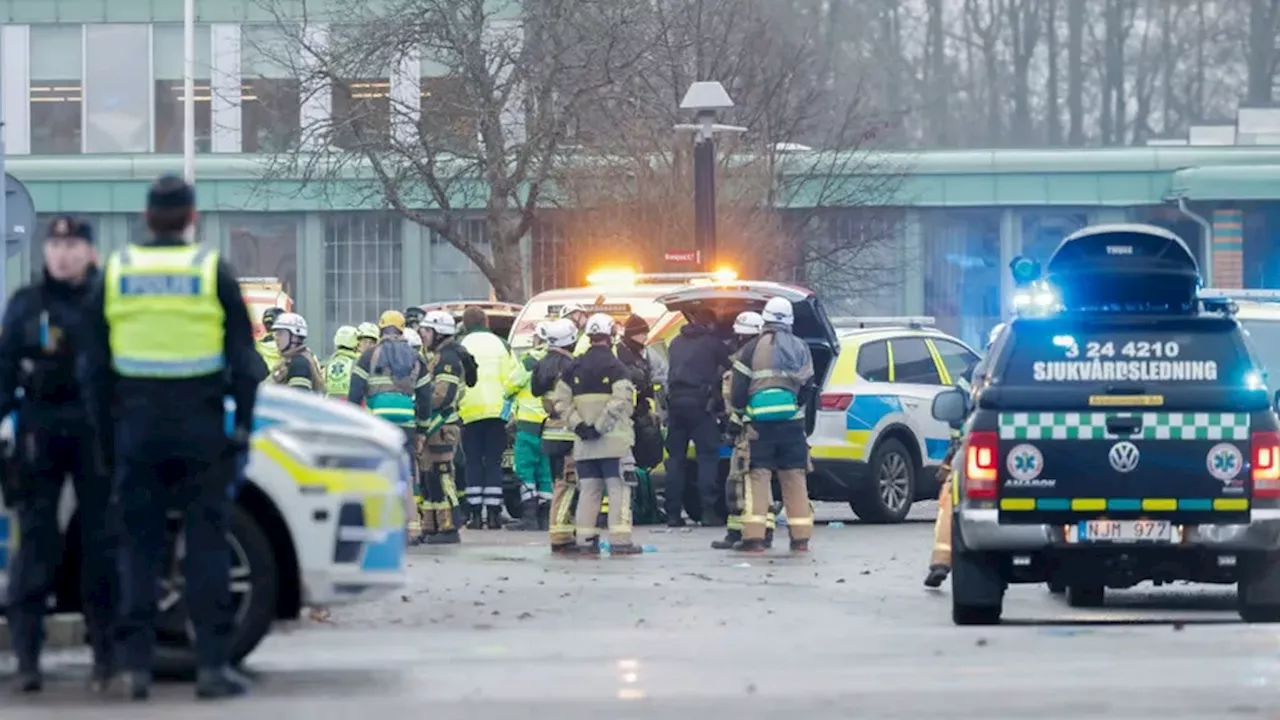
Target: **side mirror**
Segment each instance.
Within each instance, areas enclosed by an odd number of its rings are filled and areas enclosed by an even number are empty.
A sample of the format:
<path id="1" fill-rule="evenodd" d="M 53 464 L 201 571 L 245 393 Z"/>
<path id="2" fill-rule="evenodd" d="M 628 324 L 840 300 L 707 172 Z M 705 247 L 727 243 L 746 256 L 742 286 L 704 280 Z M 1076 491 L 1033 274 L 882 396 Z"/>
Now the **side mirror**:
<path id="1" fill-rule="evenodd" d="M 1280 390 L 1277 390 L 1273 397 L 1273 407 L 1280 413 Z"/>
<path id="2" fill-rule="evenodd" d="M 931 413 L 935 419 L 946 423 L 953 428 L 958 428 L 962 426 L 969 413 L 969 394 L 961 389 L 949 389 L 937 394 L 932 401 Z"/>

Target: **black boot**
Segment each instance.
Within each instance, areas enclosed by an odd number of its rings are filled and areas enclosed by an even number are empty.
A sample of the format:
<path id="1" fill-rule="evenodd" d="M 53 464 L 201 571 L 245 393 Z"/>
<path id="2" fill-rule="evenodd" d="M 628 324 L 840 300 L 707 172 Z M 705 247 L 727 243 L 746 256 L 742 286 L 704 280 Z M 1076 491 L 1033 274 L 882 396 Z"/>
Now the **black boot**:
<path id="1" fill-rule="evenodd" d="M 584 543 L 578 544 L 576 554 L 584 556 L 592 556 L 597 557 L 601 555 L 600 541 L 599 537 L 595 537 Z"/>
<path id="2" fill-rule="evenodd" d="M 539 508 L 536 499 L 524 500 L 521 506 L 521 515 L 519 519 L 506 525 L 504 529 L 515 531 L 535 531 L 539 530 Z"/>
<path id="3" fill-rule="evenodd" d="M 138 671 L 125 671 L 118 675 L 112 687 L 126 700 L 135 701 L 143 701 L 148 699 L 150 695 L 151 677 L 149 673 Z"/>
<path id="4" fill-rule="evenodd" d="M 549 530 L 549 524 L 550 502 L 538 502 L 537 519 L 537 524 L 538 530 L 543 531 Z"/>
<path id="5" fill-rule="evenodd" d="M 455 529 L 431 534 L 426 536 L 426 545 L 437 545 L 458 544 L 461 542 L 458 530 Z"/>
<path id="6" fill-rule="evenodd" d="M 759 539 L 745 539 L 740 543 L 735 544 L 734 549 L 741 552 L 753 554 L 763 553 L 766 549 L 763 540 Z"/>
<path id="7" fill-rule="evenodd" d="M 485 512 L 487 529 L 498 530 L 503 528 L 502 511 L 500 506 L 487 506 Z"/>
<path id="8" fill-rule="evenodd" d="M 950 569 L 944 565 L 931 565 L 923 585 L 929 588 L 939 588 L 948 577 Z"/>
<path id="9" fill-rule="evenodd" d="M 15 686 L 16 692 L 23 694 L 29 694 L 40 693 L 43 689 L 43 675 L 37 670 L 35 671 L 20 671 L 17 676 L 17 682 Z"/>
<path id="10" fill-rule="evenodd" d="M 807 539 L 796 539 L 792 538 L 790 542 L 790 550 L 794 553 L 805 553 L 810 551 L 810 541 Z"/>
<path id="11" fill-rule="evenodd" d="M 251 685 L 249 680 L 227 666 L 222 668 L 198 669 L 195 692 L 198 699 L 225 699 L 244 695 L 249 692 Z"/>
<path id="12" fill-rule="evenodd" d="M 774 537 L 775 531 L 773 528 L 767 528 L 765 532 L 764 544 L 766 548 L 772 548 L 773 544 Z"/>
<path id="13" fill-rule="evenodd" d="M 553 555 L 572 556 L 576 556 L 580 554 L 580 549 L 576 542 L 570 540 L 568 543 L 551 544 L 551 550 Z"/>
<path id="14" fill-rule="evenodd" d="M 468 510 L 468 520 L 466 524 L 466 529 L 473 530 L 479 530 L 484 528 L 484 522 L 482 508 L 478 506 L 471 506 Z"/>
<path id="15" fill-rule="evenodd" d="M 742 534 L 741 530 L 728 530 L 725 537 L 720 540 L 712 541 L 711 546 L 714 549 L 733 549 L 737 544 L 742 542 Z"/>

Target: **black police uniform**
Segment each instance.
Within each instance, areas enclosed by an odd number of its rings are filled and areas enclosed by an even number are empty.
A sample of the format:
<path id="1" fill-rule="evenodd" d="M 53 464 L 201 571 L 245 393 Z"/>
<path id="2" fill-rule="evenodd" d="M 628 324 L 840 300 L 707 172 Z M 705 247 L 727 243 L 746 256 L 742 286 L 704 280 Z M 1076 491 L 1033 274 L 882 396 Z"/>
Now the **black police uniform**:
<path id="1" fill-rule="evenodd" d="M 166 511 L 173 506 L 184 512 L 185 549 L 185 600 L 196 635 L 197 694 L 205 698 L 238 694 L 247 689 L 245 681 L 230 671 L 233 622 L 226 536 L 230 507 L 228 488 L 233 481 L 236 459 L 246 451 L 258 384 L 265 378 L 265 368 L 255 349 L 248 312 L 233 270 L 221 259 L 217 264 L 216 293 L 224 311 L 224 370 L 199 377 L 175 379 L 127 378 L 115 372 L 101 283 L 91 298 L 85 323 L 84 380 L 91 416 L 103 437 L 103 453 L 114 472 L 114 485 L 123 519 L 119 566 L 122 586 L 119 649 L 126 695 L 135 699 L 147 698 L 154 655 L 159 581 L 167 552 Z M 148 210 L 193 208 L 194 189 L 172 176 L 159 179 L 148 195 Z M 232 438 L 226 433 L 224 401 L 228 388 L 236 404 Z M 151 238 L 144 246 L 178 246 L 186 243 L 179 234 Z"/>
<path id="2" fill-rule="evenodd" d="M 94 682 L 107 679 L 114 663 L 111 632 L 116 612 L 117 579 L 113 547 L 116 539 L 109 517 L 110 484 L 94 454 L 96 449 L 75 372 L 77 331 L 82 319 L 85 300 L 98 274 L 92 266 L 83 283 L 69 284 L 45 274 L 42 280 L 19 289 L 6 306 L 0 338 L 0 417 L 18 409 L 15 437 L 19 471 L 6 482 L 5 501 L 16 508 L 22 536 L 10 577 L 7 612 L 23 691 L 40 690 L 39 662 L 44 636 L 44 619 L 56 572 L 64 557 L 58 511 L 65 480 L 70 476 L 79 506 L 74 526 L 78 528 L 79 546 L 68 554 L 81 557 L 80 593 L 94 660 Z M 64 216 L 51 223 L 50 236 L 76 237 L 92 243 L 92 230 L 85 224 Z"/>
<path id="3" fill-rule="evenodd" d="M 697 480 L 703 524 L 724 525 L 724 518 L 719 514 L 723 489 L 717 481 L 721 438 L 718 419 L 723 403 L 721 391 L 723 372 L 731 366 L 729 347 L 716 336 L 714 329 L 706 325 L 692 323 L 682 327 L 679 335 L 671 341 L 669 350 L 667 460 L 665 501 L 668 524 L 681 525 L 681 514 L 685 491 L 685 461 L 689 441 L 694 442 L 697 465 Z"/>

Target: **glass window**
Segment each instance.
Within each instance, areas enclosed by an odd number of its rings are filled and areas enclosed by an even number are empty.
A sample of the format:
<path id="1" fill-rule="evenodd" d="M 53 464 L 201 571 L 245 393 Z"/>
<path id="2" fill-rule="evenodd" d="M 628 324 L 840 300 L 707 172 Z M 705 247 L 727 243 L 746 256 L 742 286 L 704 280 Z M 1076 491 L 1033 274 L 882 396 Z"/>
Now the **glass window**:
<path id="1" fill-rule="evenodd" d="M 258 214 L 231 214 L 222 216 L 221 223 L 227 230 L 231 264 L 239 277 L 269 277 L 278 279 L 282 283 L 284 292 L 297 299 L 297 239 L 300 219 L 295 215 L 262 213 Z"/>
<path id="2" fill-rule="evenodd" d="M 292 68 L 298 67 L 296 53 L 292 53 L 286 32 L 279 27 L 269 26 L 244 26 L 242 30 L 242 79 L 241 115 L 242 148 L 244 152 L 284 152 L 297 147 L 301 137 L 301 83 Z"/>
<path id="3" fill-rule="evenodd" d="M 82 51 L 83 31 L 80 25 L 35 25 L 30 28 L 30 108 L 31 152 L 35 154 L 69 154 L 82 152 Z"/>
<path id="4" fill-rule="evenodd" d="M 151 71 L 152 67 L 150 26 L 127 24 L 99 24 L 85 26 L 85 151 L 93 153 L 144 153 L 150 150 L 153 138 L 151 133 L 152 91 Z"/>
<path id="5" fill-rule="evenodd" d="M 371 150 L 384 147 L 390 135 L 391 119 L 390 78 L 357 78 L 340 80 L 333 86 L 332 129 L 334 146 L 346 150 Z"/>
<path id="6" fill-rule="evenodd" d="M 421 124 L 423 136 L 431 149 L 446 151 L 461 151 L 474 150 L 478 143 L 478 130 L 475 111 L 467 109 L 474 106 L 466 100 L 465 85 L 461 78 L 446 76 L 421 78 Z"/>
<path id="7" fill-rule="evenodd" d="M 924 340 L 920 338 L 902 338 L 891 341 L 894 371 L 894 382 L 901 383 L 941 385 L 941 379 L 935 362 Z"/>
<path id="8" fill-rule="evenodd" d="M 383 309 L 404 307 L 401 269 L 402 265 L 402 218 L 390 213 L 352 212 L 331 214 L 326 217 L 324 241 L 326 286 L 325 336 L 330 338 L 338 326 L 376 320 Z"/>
<path id="9" fill-rule="evenodd" d="M 183 149 L 184 115 L 184 43 L 182 24 L 156 24 L 153 28 L 153 58 L 155 117 L 155 151 L 165 153 L 181 153 Z M 195 142 L 197 152 L 209 152 L 211 147 L 212 101 L 211 92 L 211 33 L 208 25 L 195 25 L 195 67 L 194 78 Z"/>
<path id="10" fill-rule="evenodd" d="M 945 367 L 953 382 L 959 379 L 970 380 L 972 371 L 979 361 L 979 356 L 962 345 L 948 340 L 933 339 L 933 343 Z"/>
<path id="11" fill-rule="evenodd" d="M 973 346 L 983 345 L 987 333 L 1000 319 L 1000 298 L 1001 272 L 1008 272 L 1001 263 L 999 232 L 1000 210 L 926 210 L 920 211 L 923 226 L 925 277 L 925 314 L 936 318 L 939 328 Z"/>
<path id="12" fill-rule="evenodd" d="M 488 299 L 490 292 L 490 283 L 470 259 L 441 236 L 432 231 L 430 243 L 431 247 L 432 275 L 429 285 L 431 297 L 425 299 L 426 302 L 463 299 L 468 300 Z M 487 254 L 489 250 L 487 222 L 483 219 L 475 218 L 464 221 L 462 227 L 466 241 L 481 252 Z"/>
<path id="13" fill-rule="evenodd" d="M 856 371 L 859 376 L 870 382 L 889 382 L 889 367 L 886 341 L 878 341 L 865 344 L 860 348 L 857 360 Z"/>

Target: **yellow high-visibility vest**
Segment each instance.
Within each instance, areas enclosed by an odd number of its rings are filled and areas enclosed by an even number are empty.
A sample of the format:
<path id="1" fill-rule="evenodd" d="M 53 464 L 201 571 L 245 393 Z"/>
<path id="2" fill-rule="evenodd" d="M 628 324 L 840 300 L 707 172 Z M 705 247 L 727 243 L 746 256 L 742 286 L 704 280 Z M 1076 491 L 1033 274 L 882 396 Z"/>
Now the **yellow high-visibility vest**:
<path id="1" fill-rule="evenodd" d="M 122 377 L 169 379 L 197 377 L 220 372 L 227 366 L 224 355 L 225 313 L 217 294 L 218 251 L 198 246 L 155 247 L 131 245 L 111 255 L 106 265 L 104 283 L 104 313 L 109 329 L 109 344 L 113 358 L 113 367 Z"/>

